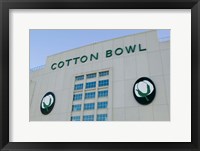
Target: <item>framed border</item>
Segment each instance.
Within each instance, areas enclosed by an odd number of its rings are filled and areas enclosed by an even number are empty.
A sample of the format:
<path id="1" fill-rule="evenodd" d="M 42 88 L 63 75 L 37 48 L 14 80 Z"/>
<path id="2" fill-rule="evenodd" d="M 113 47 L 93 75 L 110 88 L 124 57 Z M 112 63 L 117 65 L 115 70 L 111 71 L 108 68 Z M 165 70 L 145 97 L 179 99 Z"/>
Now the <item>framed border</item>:
<path id="1" fill-rule="evenodd" d="M 88 150 L 108 150 L 112 149 L 119 150 L 155 150 L 155 149 L 168 151 L 166 150 L 174 151 L 172 150 L 181 151 L 200 151 L 200 110 L 200 104 L 199 102 L 200 94 L 198 94 L 198 88 L 200 84 L 199 77 L 199 72 L 200 62 L 198 60 L 200 53 L 198 53 L 200 44 L 200 4 L 199 0 L 106 0 L 39 0 L 0 0 L 0 149 L 3 151 L 13 150 L 11 151 L 20 150 Z M 53 142 L 55 143 L 48 142 L 40 143 L 36 142 L 32 143 L 26 142 L 9 142 L 9 9 L 191 9 L 191 69 L 191 99 L 192 103 L 191 110 L 191 142 L 178 142 L 174 143 L 166 142 L 161 143 L 155 142 L 154 143 L 150 142 L 131 143 L 125 142 L 121 143 L 115 142 L 97 142 L 93 143 L 89 142 L 88 143 L 68 142 Z"/>

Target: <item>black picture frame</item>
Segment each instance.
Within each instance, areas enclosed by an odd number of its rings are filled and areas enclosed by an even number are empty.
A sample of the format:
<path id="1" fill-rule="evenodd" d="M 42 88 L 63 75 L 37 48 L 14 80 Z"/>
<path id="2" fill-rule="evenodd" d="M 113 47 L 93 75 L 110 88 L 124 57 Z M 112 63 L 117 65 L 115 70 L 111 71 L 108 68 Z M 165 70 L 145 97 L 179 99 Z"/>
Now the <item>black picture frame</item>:
<path id="1" fill-rule="evenodd" d="M 119 150 L 138 150 L 142 151 L 149 150 L 159 150 L 168 151 L 166 150 L 174 151 L 172 150 L 181 151 L 200 151 L 200 107 L 198 89 L 200 85 L 199 77 L 199 73 L 200 61 L 198 61 L 199 56 L 200 40 L 200 4 L 199 0 L 0 0 L 0 61 L 0 149 L 6 151 L 11 150 L 13 151 L 18 150 L 112 150 L 110 149 Z M 134 143 L 126 142 L 97 142 L 91 143 L 75 142 L 71 143 L 67 142 L 56 142 L 52 143 L 44 142 L 40 143 L 36 142 L 9 142 L 9 10 L 12 9 L 86 9 L 91 9 L 191 9 L 191 70 L 191 99 L 192 103 L 191 110 L 191 142 L 165 142 L 161 143 L 157 142 L 132 142 Z"/>

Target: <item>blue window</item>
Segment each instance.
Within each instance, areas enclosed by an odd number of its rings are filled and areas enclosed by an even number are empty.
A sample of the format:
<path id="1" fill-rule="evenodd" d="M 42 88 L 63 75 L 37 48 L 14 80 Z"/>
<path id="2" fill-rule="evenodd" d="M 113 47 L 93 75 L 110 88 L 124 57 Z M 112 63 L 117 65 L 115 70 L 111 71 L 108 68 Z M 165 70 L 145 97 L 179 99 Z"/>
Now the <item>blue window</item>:
<path id="1" fill-rule="evenodd" d="M 83 88 L 83 84 L 77 84 L 74 86 L 74 90 L 82 90 Z"/>
<path id="2" fill-rule="evenodd" d="M 99 81 L 98 87 L 99 86 L 100 87 L 104 86 L 108 86 L 109 84 L 109 80 L 103 80 Z"/>
<path id="3" fill-rule="evenodd" d="M 84 110 L 93 110 L 95 106 L 95 104 L 93 103 L 86 103 L 88 104 L 84 104 Z"/>
<path id="4" fill-rule="evenodd" d="M 80 121 L 80 116 L 72 116 L 71 119 L 71 121 Z"/>
<path id="5" fill-rule="evenodd" d="M 83 121 L 94 121 L 94 115 L 84 115 L 83 117 Z"/>
<path id="6" fill-rule="evenodd" d="M 76 104 L 78 105 L 73 105 L 72 107 L 72 111 L 80 111 L 81 109 L 81 104 Z"/>
<path id="7" fill-rule="evenodd" d="M 86 77 L 87 79 L 94 78 L 96 77 L 96 73 L 91 73 L 93 74 L 87 74 Z"/>
<path id="8" fill-rule="evenodd" d="M 96 82 L 89 82 L 87 83 L 86 84 L 86 89 L 89 88 L 95 88 L 96 86 Z"/>
<path id="9" fill-rule="evenodd" d="M 109 71 L 102 71 L 104 72 L 99 72 L 99 77 L 105 76 L 109 75 Z"/>
<path id="10" fill-rule="evenodd" d="M 84 75 L 79 75 L 81 76 L 76 76 L 75 79 L 76 81 L 83 80 L 84 79 Z"/>
<path id="11" fill-rule="evenodd" d="M 97 121 L 107 121 L 107 114 L 97 114 Z"/>
<path id="12" fill-rule="evenodd" d="M 104 90 L 102 91 L 98 91 L 98 97 L 104 97 L 108 96 L 108 90 Z"/>
<path id="13" fill-rule="evenodd" d="M 85 93 L 85 99 L 88 99 L 95 98 L 95 92 L 87 92 L 89 93 Z"/>
<path id="14" fill-rule="evenodd" d="M 73 99 L 74 101 L 78 100 L 82 100 L 82 94 L 74 94 Z"/>
<path id="15" fill-rule="evenodd" d="M 107 108 L 108 104 L 108 102 L 98 102 L 97 107 L 99 109 Z"/>

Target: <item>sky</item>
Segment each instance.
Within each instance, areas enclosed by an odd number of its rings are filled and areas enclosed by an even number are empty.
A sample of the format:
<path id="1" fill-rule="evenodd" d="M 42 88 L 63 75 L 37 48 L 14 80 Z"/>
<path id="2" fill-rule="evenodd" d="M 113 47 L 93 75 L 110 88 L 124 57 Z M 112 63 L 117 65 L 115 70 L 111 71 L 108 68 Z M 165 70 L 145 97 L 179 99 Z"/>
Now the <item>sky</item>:
<path id="1" fill-rule="evenodd" d="M 65 29 L 53 30 L 42 29 L 36 30 L 38 29 L 36 29 L 30 30 L 30 69 L 32 69 L 39 66 L 45 65 L 46 60 L 48 56 L 59 53 L 64 51 L 94 43 L 94 42 L 98 42 L 115 38 L 124 36 L 143 32 L 147 31 L 149 30 L 132 30 L 126 29 L 122 30 L 116 29 L 118 30 L 101 30 L 103 29 L 97 30 L 90 30 L 92 29 L 84 30 L 80 29 L 69 30 Z M 170 30 L 158 30 L 158 37 L 161 38 L 170 37 Z"/>

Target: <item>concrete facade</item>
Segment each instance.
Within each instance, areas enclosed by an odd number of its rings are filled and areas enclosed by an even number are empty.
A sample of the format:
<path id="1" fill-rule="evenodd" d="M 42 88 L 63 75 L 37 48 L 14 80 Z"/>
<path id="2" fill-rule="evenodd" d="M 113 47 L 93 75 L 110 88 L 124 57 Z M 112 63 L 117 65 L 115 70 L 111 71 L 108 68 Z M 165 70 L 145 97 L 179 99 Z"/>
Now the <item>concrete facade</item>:
<path id="1" fill-rule="evenodd" d="M 107 115 L 102 119 L 109 121 L 170 121 L 170 42 L 169 40 L 161 42 L 158 38 L 156 29 L 148 32 L 126 36 L 92 44 L 57 54 L 48 57 L 44 68 L 30 72 L 30 96 L 29 117 L 30 121 L 71 121 L 73 117 L 80 117 L 81 122 L 88 115 L 93 115 L 92 120 L 96 121 L 100 116 L 98 115 Z M 141 77 L 148 77 L 154 82 L 156 89 L 156 94 L 153 102 L 148 105 L 140 105 L 135 99 L 133 95 L 133 84 Z M 56 98 L 54 107 L 51 112 L 47 115 L 42 114 L 40 110 L 40 104 L 43 97 L 47 92 L 53 92 Z M 96 82 L 96 87 L 87 89 L 85 84 L 90 82 Z M 103 80 L 108 80 L 110 83 L 106 86 L 98 86 L 99 81 Z M 103 97 L 99 97 L 99 91 L 108 91 L 108 96 Z M 93 104 L 94 109 L 85 109 L 83 105 L 89 103 Z M 91 92 L 95 92 L 95 96 L 89 99 L 85 99 L 87 94 Z M 74 94 L 82 94 L 82 100 L 74 100 Z M 127 52 L 127 47 L 136 45 L 134 52 Z M 98 102 L 107 102 L 106 107 L 104 108 L 99 108 Z M 83 88 L 79 90 L 75 90 L 75 85 L 79 84 L 83 84 Z M 74 105 L 79 105 L 81 106 L 80 110 L 74 110 L 72 109 Z M 96 77 L 92 78 L 87 78 L 87 74 L 93 74 L 96 73 Z M 83 80 L 76 80 L 76 77 L 81 75 L 85 76 Z M 109 75 L 100 76 L 100 73 L 108 71 Z M 108 53 L 112 51 L 112 56 Z M 91 58 L 91 54 L 93 54 L 93 58 Z M 80 57 L 75 60 L 76 57 Z"/>

